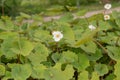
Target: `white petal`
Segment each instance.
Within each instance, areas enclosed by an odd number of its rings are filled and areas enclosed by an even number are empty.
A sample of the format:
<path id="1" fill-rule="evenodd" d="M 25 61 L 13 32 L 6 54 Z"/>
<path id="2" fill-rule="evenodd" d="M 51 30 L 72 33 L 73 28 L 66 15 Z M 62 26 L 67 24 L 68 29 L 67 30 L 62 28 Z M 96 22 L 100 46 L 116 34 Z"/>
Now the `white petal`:
<path id="1" fill-rule="evenodd" d="M 53 36 L 54 41 L 58 42 L 59 40 L 60 42 L 60 38 L 54 38 Z"/>
<path id="2" fill-rule="evenodd" d="M 104 7 L 105 9 L 109 9 L 113 6 L 110 4 L 105 4 Z"/>
<path id="3" fill-rule="evenodd" d="M 57 42 L 61 39 L 63 38 L 63 34 L 59 31 L 54 31 L 53 33 L 52 31 L 53 39 Z"/>
<path id="4" fill-rule="evenodd" d="M 61 40 L 63 38 L 63 34 L 58 34 L 61 36 L 59 36 Z"/>
<path id="5" fill-rule="evenodd" d="M 62 34 L 60 31 L 54 31 L 53 30 L 52 35 Z"/>
<path id="6" fill-rule="evenodd" d="M 104 20 L 109 20 L 110 18 L 110 16 L 108 15 L 104 15 Z"/>
<path id="7" fill-rule="evenodd" d="M 90 27 L 88 28 L 92 30 L 96 29 L 96 27 L 92 25 L 87 26 Z"/>
<path id="8" fill-rule="evenodd" d="M 53 30 L 52 35 L 56 35 L 58 32 L 59 31 L 54 31 Z"/>

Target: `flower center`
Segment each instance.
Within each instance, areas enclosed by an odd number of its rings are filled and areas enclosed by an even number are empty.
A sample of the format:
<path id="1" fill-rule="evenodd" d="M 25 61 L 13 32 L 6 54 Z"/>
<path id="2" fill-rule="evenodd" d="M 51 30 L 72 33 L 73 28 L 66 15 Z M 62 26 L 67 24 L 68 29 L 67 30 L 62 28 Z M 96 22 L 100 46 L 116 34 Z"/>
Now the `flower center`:
<path id="1" fill-rule="evenodd" d="M 108 18 L 108 16 L 105 17 Z"/>
<path id="2" fill-rule="evenodd" d="M 57 33 L 56 38 L 59 38 L 61 36 L 58 34 Z"/>

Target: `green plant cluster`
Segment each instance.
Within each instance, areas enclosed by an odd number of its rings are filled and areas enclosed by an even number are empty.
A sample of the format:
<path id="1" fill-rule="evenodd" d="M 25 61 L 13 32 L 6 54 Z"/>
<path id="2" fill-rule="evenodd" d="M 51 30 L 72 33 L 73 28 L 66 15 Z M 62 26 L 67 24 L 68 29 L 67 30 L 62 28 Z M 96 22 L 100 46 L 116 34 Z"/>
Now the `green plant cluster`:
<path id="1" fill-rule="evenodd" d="M 94 10 L 94 8 L 93 7 L 97 5 L 98 5 L 100 6 L 96 6 L 100 9 L 99 7 L 102 6 L 104 6 L 98 2 L 103 1 L 105 0 L 0 0 L 0 15 L 8 15 L 14 17 L 18 15 L 19 15 L 20 12 L 23 12 L 29 14 L 43 13 L 46 14 L 46 13 L 49 14 L 60 14 L 67 11 L 75 11 L 79 9 L 78 7 L 80 7 L 80 9 L 86 9 L 84 8 L 88 9 L 89 8 L 89 10 Z M 112 3 L 117 6 L 118 5 L 119 7 L 119 0 L 109 0 L 113 2 Z M 53 11 L 56 13 L 51 12 L 49 11 Z M 89 7 L 88 6 L 89 4 Z"/>
<path id="2" fill-rule="evenodd" d="M 120 13 L 118 12 L 113 12 L 111 15 L 111 19 L 107 21 L 106 22 L 103 18 L 103 14 L 98 14 L 88 18 L 82 18 L 84 19 L 79 18 L 75 19 L 74 18 L 72 14 L 68 13 L 57 20 L 53 20 L 48 22 L 44 22 L 42 17 L 39 15 L 33 15 L 31 16 L 23 13 L 22 12 L 20 16 L 17 16 L 15 20 L 13 20 L 9 17 L 5 16 L 2 16 L 0 20 L 0 76 L 1 80 L 9 80 L 7 79 L 14 80 L 104 80 L 120 80 L 120 46 Z M 59 31 L 63 34 L 63 38 L 58 42 L 55 42 L 53 38 L 52 33 L 54 31 Z M 96 28 L 95 30 L 91 30 L 87 27 L 91 24 L 97 27 Z"/>

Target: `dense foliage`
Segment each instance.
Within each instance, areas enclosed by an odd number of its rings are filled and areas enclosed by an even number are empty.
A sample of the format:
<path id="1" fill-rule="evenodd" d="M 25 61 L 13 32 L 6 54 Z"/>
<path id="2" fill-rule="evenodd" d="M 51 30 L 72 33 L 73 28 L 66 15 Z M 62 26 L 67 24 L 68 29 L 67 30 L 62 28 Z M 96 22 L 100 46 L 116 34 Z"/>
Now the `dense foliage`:
<path id="1" fill-rule="evenodd" d="M 120 69 L 120 35 L 120 17 L 119 12 L 114 12 L 109 16 L 111 16 L 111 20 L 104 20 L 103 14 L 98 14 L 88 18 L 80 18 L 74 19 L 73 15 L 69 13 L 68 13 L 57 20 L 53 20 L 48 22 L 44 22 L 42 17 L 39 15 L 32 15 L 32 16 L 22 13 L 13 20 L 9 17 L 5 16 L 1 16 L 0 23 L 0 76 L 1 80 L 6 80 L 10 79 L 19 80 L 26 80 L 26 79 L 30 80 L 34 79 L 41 80 L 92 80 L 120 80 L 120 75 L 119 77 Z M 63 38 L 58 42 L 54 41 L 52 33 L 54 31 L 59 31 L 63 34 Z M 93 30 L 91 30 L 87 27 L 92 24 L 97 28 Z M 79 13 L 79 15 L 83 15 L 81 14 Z"/>
<path id="2" fill-rule="evenodd" d="M 11 16 L 13 17 L 17 15 L 21 12 L 23 12 L 29 14 L 44 13 L 42 12 L 46 11 L 46 7 L 48 9 L 52 7 L 52 9 L 53 7 L 55 12 L 64 11 L 72 11 L 68 9 L 70 5 L 70 7 L 71 7 L 75 6 L 73 7 L 77 7 L 75 9 L 78 7 L 82 7 L 80 6 L 82 5 L 86 6 L 92 4 L 92 6 L 95 2 L 97 5 L 103 5 L 99 3 L 101 2 L 100 1 L 104 2 L 104 4 L 106 0 L 5 0 L 0 0 L 0 15 L 4 14 L 7 15 Z M 107 0 L 108 1 L 115 1 L 113 2 L 117 1 L 117 2 L 120 0 Z M 75 10 L 73 8 L 71 9 Z"/>

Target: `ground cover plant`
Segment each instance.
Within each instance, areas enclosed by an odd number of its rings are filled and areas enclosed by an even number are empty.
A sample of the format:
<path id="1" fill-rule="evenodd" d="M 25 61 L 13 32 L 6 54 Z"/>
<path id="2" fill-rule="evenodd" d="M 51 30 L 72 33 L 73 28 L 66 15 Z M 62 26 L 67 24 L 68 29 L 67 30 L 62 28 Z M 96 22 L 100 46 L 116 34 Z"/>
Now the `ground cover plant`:
<path id="1" fill-rule="evenodd" d="M 66 12 L 75 12 L 81 10 L 79 11 L 84 10 L 85 10 L 89 11 L 102 9 L 104 3 L 109 2 L 107 1 L 111 1 L 112 5 L 112 7 L 118 7 L 120 3 L 120 1 L 118 0 L 0 0 L 0 16 L 3 15 L 7 15 L 13 17 L 17 16 L 17 14 L 18 16 L 20 12 L 23 12 L 29 14 L 39 14 L 39 12 L 42 16 L 44 14 L 46 16 L 50 16 L 64 14 Z"/>
<path id="2" fill-rule="evenodd" d="M 0 79 L 3 80 L 120 80 L 120 45 L 120 12 L 111 12 L 111 14 L 107 14 L 108 10 L 109 12 L 112 4 L 107 4 L 103 7 L 105 8 L 103 14 L 99 14 L 92 16 L 88 18 L 87 17 L 74 19 L 73 15 L 71 13 L 67 13 L 57 20 L 53 20 L 46 22 L 44 22 L 41 16 L 36 14 L 31 16 L 24 13 L 22 13 L 13 20 L 10 17 L 6 16 L 1 16 L 0 23 Z M 85 15 L 80 13 L 79 13 L 79 15 Z"/>

